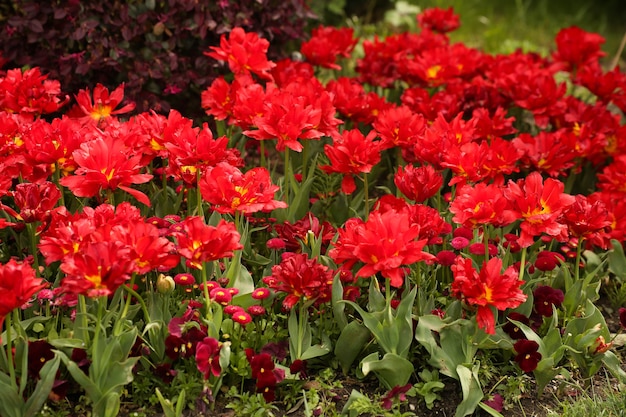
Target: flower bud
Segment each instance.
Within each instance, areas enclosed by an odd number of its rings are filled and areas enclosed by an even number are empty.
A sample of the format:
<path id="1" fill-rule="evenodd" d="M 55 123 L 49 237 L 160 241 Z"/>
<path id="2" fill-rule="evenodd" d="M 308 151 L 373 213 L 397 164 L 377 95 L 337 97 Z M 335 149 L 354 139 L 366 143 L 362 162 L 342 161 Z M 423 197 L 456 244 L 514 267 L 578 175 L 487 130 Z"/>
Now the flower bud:
<path id="1" fill-rule="evenodd" d="M 603 336 L 598 336 L 594 342 L 592 344 L 589 349 L 592 354 L 595 355 L 604 353 L 609 350 L 612 346 L 613 344 L 612 342 L 606 343 L 606 342 Z"/>
<path id="2" fill-rule="evenodd" d="M 157 291 L 162 294 L 168 294 L 172 292 L 175 288 L 175 284 L 174 280 L 171 276 L 163 275 L 165 274 L 160 274 L 157 279 L 156 284 Z"/>

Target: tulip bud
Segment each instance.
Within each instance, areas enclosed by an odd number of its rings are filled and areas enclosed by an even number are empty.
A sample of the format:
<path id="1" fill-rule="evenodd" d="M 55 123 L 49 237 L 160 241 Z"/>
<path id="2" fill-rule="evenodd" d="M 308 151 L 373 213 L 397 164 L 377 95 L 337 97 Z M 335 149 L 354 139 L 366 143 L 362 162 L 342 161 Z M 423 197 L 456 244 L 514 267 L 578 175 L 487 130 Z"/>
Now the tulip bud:
<path id="1" fill-rule="evenodd" d="M 613 344 L 612 342 L 606 343 L 606 342 L 603 336 L 598 336 L 594 342 L 592 344 L 589 349 L 593 355 L 604 353 L 609 350 L 612 346 Z"/>
<path id="2" fill-rule="evenodd" d="M 168 294 L 173 291 L 175 287 L 175 283 L 174 279 L 170 276 L 164 275 L 165 274 L 160 274 L 157 279 L 156 286 L 158 292 L 162 294 Z"/>

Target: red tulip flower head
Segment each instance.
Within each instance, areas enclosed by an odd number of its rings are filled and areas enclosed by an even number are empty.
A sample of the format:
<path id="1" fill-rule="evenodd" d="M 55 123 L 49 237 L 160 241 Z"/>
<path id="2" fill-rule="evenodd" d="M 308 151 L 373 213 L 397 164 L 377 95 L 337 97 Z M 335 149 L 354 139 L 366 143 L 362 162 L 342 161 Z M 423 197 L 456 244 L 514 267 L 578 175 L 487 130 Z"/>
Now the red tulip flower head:
<path id="1" fill-rule="evenodd" d="M 426 9 L 417 15 L 417 19 L 419 26 L 423 29 L 431 30 L 442 34 L 456 30 L 460 25 L 459 15 L 455 14 L 453 8 L 444 9 L 436 7 Z"/>
<path id="2" fill-rule="evenodd" d="M 600 58 L 606 55 L 601 49 L 601 45 L 605 43 L 605 39 L 600 34 L 587 32 L 576 26 L 571 27 L 560 30 L 556 36 L 557 51 L 553 55 L 554 60 L 561 63 L 565 66 L 565 70 L 570 71 L 575 70 L 585 65 L 597 63 Z"/>
<path id="3" fill-rule="evenodd" d="M 115 115 L 124 114 L 130 112 L 135 109 L 135 103 L 130 103 L 126 104 L 120 108 L 116 109 L 124 98 L 124 84 L 120 85 L 111 92 L 99 82 L 93 90 L 93 101 L 89 89 L 80 90 L 76 97 L 78 108 L 74 115 L 87 120 L 91 119 L 97 122 Z"/>
<path id="4" fill-rule="evenodd" d="M 495 318 L 491 306 L 502 311 L 508 308 L 516 308 L 526 300 L 526 295 L 521 291 L 520 287 L 523 283 L 514 267 L 509 267 L 502 274 L 502 260 L 498 258 L 492 258 L 483 264 L 479 272 L 474 269 L 471 259 L 458 256 L 452 268 L 454 279 L 452 286 L 452 291 L 457 298 L 462 298 L 470 305 L 477 307 L 477 324 L 489 334 L 495 334 Z"/>
<path id="5" fill-rule="evenodd" d="M 357 129 L 342 132 L 342 137 L 336 139 L 332 145 L 325 145 L 324 150 L 332 165 L 321 166 L 321 169 L 329 173 L 340 173 L 344 174 L 342 185 L 342 191 L 347 194 L 354 192 L 356 188 L 353 175 L 361 173 L 369 173 L 373 167 L 380 161 L 380 142 L 373 141 L 377 135 L 375 131 L 370 132 L 366 137 Z"/>
<path id="6" fill-rule="evenodd" d="M 333 69 L 339 70 L 342 68 L 336 62 L 337 57 L 348 57 L 354 48 L 358 40 L 353 37 L 354 30 L 351 28 L 343 28 L 325 27 L 321 26 L 312 30 L 312 36 L 310 40 L 302 43 L 301 52 L 311 64 Z"/>
<path id="7" fill-rule="evenodd" d="M 0 264 L 0 331 L 5 317 L 15 309 L 27 303 L 34 294 L 47 286 L 47 282 L 40 278 L 37 278 L 33 269 L 29 264 L 23 263 L 18 263 L 14 258 L 5 264 Z"/>
<path id="8" fill-rule="evenodd" d="M 141 174 L 142 155 L 139 153 L 129 156 L 129 150 L 122 139 L 109 135 L 103 135 L 83 144 L 73 152 L 73 158 L 79 167 L 73 175 L 62 178 L 59 183 L 68 188 L 78 197 L 94 197 L 104 190 L 111 190 L 122 189 L 130 194 L 143 204 L 150 205 L 150 200 L 146 194 L 130 187 L 130 185 L 146 183 L 152 179 L 152 174 Z"/>
<path id="9" fill-rule="evenodd" d="M 24 71 L 21 69 L 11 69 L 7 71 L 4 77 L 0 77 L 0 110 L 12 113 L 17 113 L 30 119 L 39 115 L 53 113 L 57 111 L 69 101 L 69 97 L 66 96 L 62 101 L 60 97 L 61 89 L 60 81 L 54 80 L 48 80 L 46 75 L 42 75 L 39 68 L 35 67 Z"/>
<path id="10" fill-rule="evenodd" d="M 285 310 L 291 310 L 299 300 L 314 301 L 317 305 L 330 300 L 331 290 L 333 279 L 333 271 L 321 264 L 315 259 L 309 259 L 307 254 L 300 253 L 298 254 L 287 254 L 281 263 L 272 267 L 272 275 L 263 279 L 263 282 L 271 288 L 278 292 L 283 292 L 287 294 L 282 304 Z"/>
<path id="11" fill-rule="evenodd" d="M 398 211 L 391 209 L 384 212 L 376 211 L 372 212 L 367 222 L 354 218 L 348 220 L 343 229 L 338 229 L 339 237 L 334 248 L 329 252 L 329 256 L 337 263 L 344 263 L 343 268 L 349 269 L 359 261 L 364 264 L 355 275 L 359 277 L 369 277 L 379 272 L 385 277 L 389 279 L 392 286 L 398 288 L 403 285 L 404 273 L 403 265 L 409 265 L 419 261 L 431 261 L 435 259 L 433 255 L 422 251 L 428 239 L 416 240 L 420 232 L 420 226 L 411 222 L 408 210 Z"/>
<path id="12" fill-rule="evenodd" d="M 516 214 L 522 218 L 520 237 L 518 241 L 521 247 L 528 247 L 534 243 L 534 237 L 544 234 L 556 237 L 567 233 L 567 226 L 558 221 L 564 209 L 574 202 L 575 198 L 563 192 L 565 184 L 549 177 L 544 183 L 540 173 L 534 171 L 525 178 L 514 182 L 509 180 L 508 187 L 503 190 L 505 196 L 511 203 Z"/>
<path id="13" fill-rule="evenodd" d="M 235 250 L 244 248 L 240 243 L 240 236 L 236 229 L 235 225 L 227 222 L 223 219 L 215 226 L 206 225 L 201 217 L 193 216 L 187 218 L 180 223 L 181 231 L 173 234 L 178 243 L 178 251 L 180 255 L 187 259 L 187 264 L 191 267 L 197 269 L 202 269 L 202 262 L 212 261 L 227 257 L 232 257 Z"/>
<path id="14" fill-rule="evenodd" d="M 286 208 L 287 204 L 281 201 L 274 200 L 274 193 L 280 189 L 271 183 L 271 179 L 268 170 L 259 166 L 243 173 L 237 168 L 227 163 L 220 163 L 213 167 L 207 168 L 200 180 L 199 186 L 201 194 L 204 200 L 212 204 L 214 209 L 219 212 L 232 214 L 236 212 L 249 214 L 261 211 L 268 212 L 278 208 Z"/>
<path id="15" fill-rule="evenodd" d="M 219 47 L 211 46 L 211 52 L 204 52 L 204 54 L 217 60 L 223 61 L 227 62 L 232 72 L 236 75 L 248 74 L 251 72 L 265 79 L 271 79 L 269 71 L 276 65 L 267 59 L 267 52 L 269 45 L 268 41 L 259 37 L 255 32 L 246 33 L 240 26 L 232 29 L 228 37 L 224 33 L 221 37 Z"/>
<path id="16" fill-rule="evenodd" d="M 432 165 L 426 165 L 418 167 L 412 165 L 408 165 L 403 168 L 399 167 L 397 172 L 394 177 L 394 183 L 405 196 L 417 203 L 422 203 L 438 193 L 443 184 L 443 177 L 441 173 L 435 170 Z"/>
<path id="17" fill-rule="evenodd" d="M 17 217 L 27 223 L 46 220 L 62 195 L 56 185 L 47 181 L 39 184 L 35 183 L 22 183 L 17 185 L 13 194 L 16 206 L 20 209 Z"/>

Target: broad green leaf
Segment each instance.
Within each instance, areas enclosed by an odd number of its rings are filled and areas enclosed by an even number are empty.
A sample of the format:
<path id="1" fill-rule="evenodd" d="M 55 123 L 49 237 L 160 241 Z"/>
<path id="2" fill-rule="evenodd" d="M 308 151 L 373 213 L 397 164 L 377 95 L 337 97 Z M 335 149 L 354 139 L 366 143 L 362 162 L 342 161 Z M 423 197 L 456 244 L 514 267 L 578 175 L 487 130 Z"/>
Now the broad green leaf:
<path id="1" fill-rule="evenodd" d="M 479 365 L 475 364 L 471 370 L 466 365 L 458 365 L 456 369 L 462 389 L 463 399 L 456 409 L 455 417 L 461 417 L 473 414 L 476 408 L 484 396 L 478 378 L 478 371 Z"/>
<path id="2" fill-rule="evenodd" d="M 619 379 L 622 383 L 626 383 L 626 373 L 623 368 L 619 358 L 611 351 L 608 351 L 603 354 L 602 362 L 613 376 Z"/>
<path id="3" fill-rule="evenodd" d="M 59 356 L 74 379 L 86 392 L 87 396 L 93 401 L 95 399 L 100 399 L 101 396 L 101 392 L 98 386 L 80 369 L 76 363 L 72 361 L 61 351 L 54 350 L 55 353 L 59 355 Z"/>
<path id="4" fill-rule="evenodd" d="M 489 406 L 483 402 L 481 402 L 478 404 L 480 408 L 489 414 L 494 417 L 503 417 L 503 415 L 496 410 Z"/>
<path id="5" fill-rule="evenodd" d="M 331 352 L 331 347 L 328 345 L 321 345 L 320 344 L 311 346 L 305 350 L 302 354 L 300 359 L 305 360 L 311 359 L 317 357 L 323 356 Z"/>
<path id="6" fill-rule="evenodd" d="M 334 353 L 340 364 L 344 373 L 347 374 L 351 365 L 365 346 L 371 339 L 371 332 L 362 324 L 357 321 L 352 321 L 343 329 L 335 345 Z"/>
<path id="7" fill-rule="evenodd" d="M 338 326 L 340 330 L 344 331 L 343 330 L 348 324 L 346 316 L 344 312 L 345 308 L 345 304 L 339 301 L 343 300 L 343 286 L 339 277 L 339 272 L 334 276 L 333 280 L 331 296 L 331 303 L 333 311 L 333 315 L 334 319 Z"/>
<path id="8" fill-rule="evenodd" d="M 613 250 L 608 253 L 608 259 L 609 271 L 616 275 L 622 280 L 626 280 L 626 256 L 622 244 L 614 238 L 611 242 L 613 246 Z"/>
<path id="9" fill-rule="evenodd" d="M 443 374 L 458 380 L 459 377 L 456 371 L 457 364 L 463 362 L 458 362 L 451 357 L 448 353 L 441 348 L 434 336 L 432 332 L 440 332 L 444 324 L 438 316 L 430 315 L 419 317 L 415 333 L 415 338 L 427 351 L 429 355 L 428 363 L 438 369 Z"/>
<path id="10" fill-rule="evenodd" d="M 23 417 L 31 417 L 36 415 L 46 401 L 52 389 L 60 362 L 60 357 L 56 353 L 53 359 L 47 361 L 41 369 L 39 373 L 40 378 L 36 385 L 34 390 L 24 407 Z"/>
<path id="11" fill-rule="evenodd" d="M 398 386 L 403 386 L 407 384 L 414 370 L 413 364 L 408 360 L 393 353 L 387 353 L 380 360 L 378 353 L 374 352 L 363 359 L 360 364 L 361 370 L 365 376 L 370 372 L 374 372 L 381 382 L 389 389 Z"/>
<path id="12" fill-rule="evenodd" d="M 409 352 L 413 339 L 413 327 L 412 310 L 417 291 L 417 287 L 414 287 L 409 294 L 403 297 L 399 305 L 397 306 L 394 320 L 392 326 L 399 333 L 399 338 L 396 345 L 397 352 L 399 356 L 406 358 Z"/>
<path id="13" fill-rule="evenodd" d="M 164 413 L 165 417 L 177 417 L 175 410 L 171 401 L 167 399 L 164 398 L 162 394 L 158 388 L 156 388 L 155 393 L 158 399 Z M 184 392 L 184 388 L 183 391 L 181 392 Z"/>

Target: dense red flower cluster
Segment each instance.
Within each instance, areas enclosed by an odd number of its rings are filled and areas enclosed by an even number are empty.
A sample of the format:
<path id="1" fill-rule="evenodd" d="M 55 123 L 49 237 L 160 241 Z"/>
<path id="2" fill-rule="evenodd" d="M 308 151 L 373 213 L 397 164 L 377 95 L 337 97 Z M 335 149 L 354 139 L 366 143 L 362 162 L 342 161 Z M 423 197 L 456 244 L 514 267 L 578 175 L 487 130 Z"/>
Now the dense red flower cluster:
<path id="1" fill-rule="evenodd" d="M 267 59 L 266 54 L 270 43 L 265 39 L 260 38 L 256 33 L 250 32 L 246 32 L 241 28 L 237 28 L 232 29 L 228 37 L 224 34 L 221 38 L 219 47 L 210 47 L 211 51 L 204 54 L 217 60 L 227 62 L 232 72 L 236 75 L 253 73 L 261 77 L 270 78 L 268 71 L 272 69 L 275 64 Z"/>
<path id="2" fill-rule="evenodd" d="M 339 276 L 345 299 L 359 301 L 368 278 L 387 280 L 397 293 L 410 287 L 414 278 L 439 283 L 435 313 L 442 317 L 470 317 L 487 334 L 494 334 L 499 323 L 514 342 L 515 360 L 524 373 L 534 371 L 542 357 L 526 326 L 539 333 L 545 319 L 566 304 L 560 276 L 588 261 L 576 249 L 610 248 L 611 239 L 626 242 L 626 132 L 620 111 L 626 111 L 626 76 L 618 70 L 606 71 L 600 66 L 602 37 L 572 27 L 557 35 L 557 50 L 550 58 L 532 54 L 490 55 L 461 44 L 452 44 L 446 34 L 460 25 L 452 10 L 432 9 L 417 16 L 421 31 L 363 41 L 364 56 L 356 63 L 357 77 L 341 77 L 324 84 L 315 77 L 314 65 L 338 69 L 336 58 L 349 55 L 356 42 L 351 29 L 318 28 L 301 48 L 307 62 L 285 59 L 274 64 L 267 56 L 269 41 L 236 27 L 205 55 L 228 63 L 234 76 L 216 79 L 202 94 L 202 107 L 213 120 L 198 126 L 174 110 L 163 116 L 152 112 L 122 118 L 134 105 L 123 105 L 124 84 L 110 92 L 100 84 L 75 96 L 77 105 L 64 116 L 50 120 L 44 117 L 65 105 L 58 85 L 36 70 L 9 70 L 0 80 L 0 224 L 4 249 L 14 243 L 24 261 L 11 260 L 0 268 L 0 320 L 48 284 L 31 268 L 42 260 L 59 277 L 51 289 L 41 292 L 40 301 L 52 300 L 53 307 L 74 305 L 79 295 L 91 297 L 111 296 L 136 275 L 139 292 L 155 287 L 164 294 L 191 297 L 169 322 L 160 361 L 192 360 L 207 381 L 222 377 L 227 355 L 258 342 L 223 344 L 219 339 L 260 333 L 265 316 L 300 305 L 319 307 L 331 300 L 333 278 Z M 283 376 L 277 355 L 249 350 L 247 354 L 258 391 L 270 402 Z M 595 98 L 586 102 L 567 93 L 569 84 L 585 87 Z M 586 353 L 602 354 L 611 346 L 597 335 Z M 384 408 L 405 395 L 406 386 L 395 387 L 384 399 Z M 297 172 L 298 161 L 311 168 L 281 182 L 274 175 Z M 262 151 L 268 167 L 249 167 L 243 162 L 256 161 Z M 360 176 L 368 192 L 356 193 L 355 176 Z M 306 373 L 306 363 L 294 361 L 292 372 Z M 21 243 L 33 235 L 38 239 L 36 250 Z M 455 298 L 464 311 L 445 310 Z M 213 323 L 197 309 L 208 305 L 207 316 L 215 312 Z M 327 174 L 343 174 L 342 186 Z M 169 363 L 158 369 L 171 379 Z M 216 137 L 209 126 L 229 133 Z M 624 326 L 626 309 L 618 312 Z M 290 150 L 302 153 L 289 160 Z"/>
<path id="3" fill-rule="evenodd" d="M 108 89 L 101 84 L 97 84 L 94 88 L 92 97 L 89 89 L 80 90 L 76 97 L 77 106 L 71 110 L 72 116 L 87 119 L 92 119 L 97 122 L 115 115 L 123 114 L 131 112 L 135 107 L 135 103 L 129 103 L 116 110 L 117 106 L 124 100 L 124 84 L 122 84 L 109 93 Z"/>
<path id="4" fill-rule="evenodd" d="M 64 210 L 54 211 L 50 219 L 50 225 L 42 234 L 38 248 L 43 255 L 48 265 L 61 260 L 60 268 L 65 274 L 60 286 L 63 292 L 71 294 L 84 294 L 91 297 L 111 294 L 129 279 L 132 273 L 144 274 L 150 270 L 166 271 L 178 265 L 179 257 L 172 242 L 160 235 L 157 227 L 145 221 L 137 208 L 127 203 L 123 203 L 116 207 L 103 204 L 94 209 L 88 208 L 77 214 L 71 214 Z"/>
<path id="5" fill-rule="evenodd" d="M 329 173 L 340 173 L 344 174 L 342 184 L 342 191 L 347 194 L 351 194 L 356 190 L 356 186 L 353 175 L 364 173 L 369 173 L 374 166 L 380 162 L 380 141 L 375 141 L 376 133 L 373 131 L 365 137 L 359 129 L 345 130 L 340 137 L 336 139 L 332 145 L 325 145 L 324 150 L 330 161 L 330 165 L 321 166 L 321 169 Z"/>
<path id="6" fill-rule="evenodd" d="M 202 269 L 204 262 L 212 261 L 227 257 L 233 257 L 233 251 L 243 248 L 240 242 L 240 236 L 236 229 L 234 224 L 222 220 L 215 226 L 206 225 L 202 217 L 193 216 L 187 218 L 180 222 L 178 230 L 172 233 L 177 240 L 178 251 L 180 255 L 187 259 L 188 266 L 197 269 Z"/>

